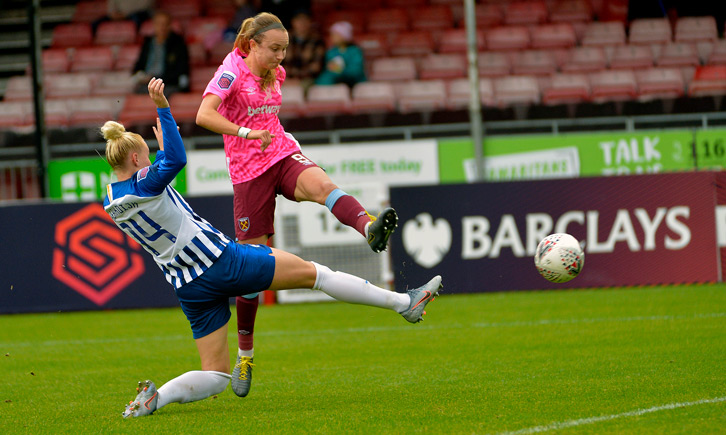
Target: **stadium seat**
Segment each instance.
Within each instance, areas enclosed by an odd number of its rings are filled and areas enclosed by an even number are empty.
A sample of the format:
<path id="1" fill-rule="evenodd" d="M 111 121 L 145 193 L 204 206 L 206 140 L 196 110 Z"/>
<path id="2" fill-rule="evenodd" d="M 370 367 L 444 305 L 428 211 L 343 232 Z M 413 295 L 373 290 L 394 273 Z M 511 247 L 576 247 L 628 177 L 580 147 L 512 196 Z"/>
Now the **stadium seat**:
<path id="1" fill-rule="evenodd" d="M 560 23 L 556 24 L 545 24 L 530 28 L 531 34 L 532 48 L 568 48 L 573 47 L 577 44 L 577 39 L 574 28 L 568 23 Z"/>
<path id="2" fill-rule="evenodd" d="M 46 100 L 44 106 L 45 123 L 49 127 L 64 127 L 68 125 L 69 121 L 70 109 L 67 100 L 63 99 L 56 99 L 54 100 Z"/>
<path id="3" fill-rule="evenodd" d="M 675 31 L 675 42 L 681 42 L 714 41 L 718 39 L 718 32 L 715 18 L 712 16 L 704 16 L 702 17 L 684 17 L 677 19 Z"/>
<path id="4" fill-rule="evenodd" d="M 390 52 L 392 56 L 411 56 L 420 57 L 428 55 L 434 51 L 434 41 L 430 32 L 420 31 L 416 31 L 414 32 L 403 32 L 398 34 L 390 47 Z"/>
<path id="5" fill-rule="evenodd" d="M 593 11 L 590 3 L 586 0 L 561 0 L 556 2 L 555 2 L 551 9 L 549 19 L 551 23 L 556 23 L 590 22 L 593 18 Z"/>
<path id="6" fill-rule="evenodd" d="M 323 115 L 332 115 L 351 112 L 351 104 L 350 91 L 347 85 L 343 84 L 337 84 L 335 85 L 313 85 L 308 90 L 306 109 L 306 115 L 310 116 Z"/>
<path id="7" fill-rule="evenodd" d="M 544 1 L 538 1 L 517 1 L 506 4 L 504 10 L 504 22 L 509 25 L 530 25 L 542 23 L 548 20 L 548 11 L 547 6 Z"/>
<path id="8" fill-rule="evenodd" d="M 221 17 L 228 20 L 235 15 L 237 8 L 233 1 L 220 1 L 216 0 L 214 1 L 207 1 L 204 6 L 205 15 L 209 17 Z M 313 8 L 316 6 L 313 4 Z"/>
<path id="9" fill-rule="evenodd" d="M 495 97 L 496 104 L 503 107 L 521 104 L 535 104 L 540 102 L 540 95 L 538 80 L 532 76 L 509 76 L 495 79 L 494 83 Z"/>
<path id="10" fill-rule="evenodd" d="M 421 80 L 440 79 L 452 79 L 466 76 L 467 72 L 467 65 L 466 58 L 460 54 L 432 54 L 421 60 L 419 68 L 419 76 Z"/>
<path id="11" fill-rule="evenodd" d="M 697 68 L 695 75 L 690 84 L 688 92 L 690 96 L 699 96 L 722 95 L 726 94 L 726 65 L 709 65 Z"/>
<path id="12" fill-rule="evenodd" d="M 118 114 L 123 104 L 123 98 L 93 97 L 89 98 L 77 99 L 67 101 L 70 114 L 68 121 L 68 126 L 87 127 L 100 127 L 105 121 L 117 119 Z"/>
<path id="13" fill-rule="evenodd" d="M 223 62 L 226 57 L 234 48 L 232 43 L 222 42 L 216 44 L 213 48 L 208 51 L 208 64 L 213 65 L 219 65 Z"/>
<path id="14" fill-rule="evenodd" d="M 650 46 L 638 45 L 623 45 L 615 47 L 610 63 L 610 68 L 615 69 L 625 69 L 648 68 L 652 67 L 654 62 L 653 54 Z"/>
<path id="15" fill-rule="evenodd" d="M 365 60 L 370 60 L 374 58 L 385 57 L 389 55 L 388 40 L 386 34 L 380 33 L 365 33 L 367 34 L 356 35 L 355 40 L 356 44 L 360 47 L 364 54 Z"/>
<path id="16" fill-rule="evenodd" d="M 169 98 L 169 105 L 174 108 L 174 118 L 179 122 L 186 122 L 193 123 L 195 122 L 197 113 L 202 100 L 202 95 L 199 93 L 174 93 Z"/>
<path id="17" fill-rule="evenodd" d="M 568 59 L 564 63 L 561 68 L 563 72 L 592 72 L 602 70 L 607 67 L 607 59 L 604 50 L 599 47 L 577 47 L 570 50 Z"/>
<path id="18" fill-rule="evenodd" d="M 370 10 L 384 7 L 384 0 L 370 0 L 366 1 L 354 0 L 339 0 L 336 2 L 338 7 L 342 10 L 361 9 L 366 9 Z M 312 2 L 317 4 L 317 1 Z"/>
<path id="19" fill-rule="evenodd" d="M 398 99 L 398 105 L 400 113 L 421 112 L 429 112 L 446 107 L 447 99 L 446 86 L 444 80 L 432 80 L 428 81 L 413 81 L 403 84 L 400 89 L 400 93 Z"/>
<path id="20" fill-rule="evenodd" d="M 471 93 L 470 83 L 468 79 L 455 79 L 448 82 L 448 90 L 447 107 L 452 110 L 457 110 L 466 109 L 469 105 Z M 479 78 L 479 85 L 480 101 L 482 106 L 492 107 L 495 106 L 493 83 L 492 79 L 488 78 Z"/>
<path id="21" fill-rule="evenodd" d="M 676 98 L 682 96 L 685 91 L 685 86 L 682 74 L 680 70 L 676 68 L 650 68 L 652 69 L 640 70 L 635 72 L 638 88 L 638 93 L 641 100 L 669 98 Z"/>
<path id="22" fill-rule="evenodd" d="M 108 10 L 105 0 L 100 0 L 96 1 L 82 1 L 77 4 L 73 16 L 72 21 L 75 22 L 91 23 L 107 15 Z"/>
<path id="23" fill-rule="evenodd" d="M 502 25 L 504 22 L 504 14 L 503 7 L 498 4 L 476 4 L 475 9 L 476 23 L 478 29 L 487 29 Z M 459 28 L 465 28 L 465 17 L 462 10 L 462 17 L 458 20 Z M 458 6 L 462 5 L 460 1 Z"/>
<path id="24" fill-rule="evenodd" d="M 190 66 L 203 66 L 207 65 L 207 57 L 208 53 L 204 46 L 204 43 L 196 42 L 187 44 L 187 48 L 189 59 Z"/>
<path id="25" fill-rule="evenodd" d="M 134 94 L 130 94 L 125 97 L 122 108 L 118 116 L 119 122 L 129 129 L 129 126 L 138 125 L 147 125 L 157 117 L 156 106 L 151 100 L 148 95 Z"/>
<path id="26" fill-rule="evenodd" d="M 211 47 L 215 43 L 222 39 L 222 33 L 227 27 L 227 20 L 220 17 L 194 17 L 189 22 L 184 33 L 185 39 L 187 43 L 203 43 L 207 47 Z"/>
<path id="27" fill-rule="evenodd" d="M 707 57 L 707 64 L 712 65 L 721 65 L 726 64 L 726 40 L 720 39 L 714 43 L 712 49 Z"/>
<path id="28" fill-rule="evenodd" d="M 625 29 L 623 23 L 618 21 L 612 21 L 608 22 L 595 22 L 589 23 L 585 29 L 581 44 L 584 46 L 603 46 L 622 45 L 626 43 Z"/>
<path id="29" fill-rule="evenodd" d="M 456 53 L 466 53 L 468 49 L 467 33 L 466 29 L 450 29 L 443 32 L 440 37 L 439 40 L 438 52 L 443 54 Z M 476 31 L 477 51 L 484 51 L 486 42 L 483 30 L 477 29 Z"/>
<path id="30" fill-rule="evenodd" d="M 97 27 L 94 43 L 97 45 L 123 45 L 136 43 L 137 31 L 135 23 L 129 20 L 130 21 L 113 21 L 103 22 Z"/>
<path id="31" fill-rule="evenodd" d="M 376 9 L 369 12 L 366 22 L 367 31 L 373 33 L 383 33 L 402 32 L 408 30 L 408 15 L 405 9 L 399 8 L 387 8 L 383 9 Z"/>
<path id="32" fill-rule="evenodd" d="M 92 44 L 93 40 L 92 30 L 90 25 L 86 23 L 73 23 L 71 24 L 59 24 L 53 29 L 51 46 L 56 48 L 88 46 Z"/>
<path id="33" fill-rule="evenodd" d="M 590 74 L 591 98 L 595 103 L 599 103 L 607 101 L 617 101 L 633 99 L 637 96 L 637 83 L 633 72 L 629 70 L 607 70 Z"/>
<path id="34" fill-rule="evenodd" d="M 13 76 L 8 79 L 5 90 L 4 101 L 22 101 L 31 100 L 33 97 L 33 93 L 32 82 L 30 76 Z"/>
<path id="35" fill-rule="evenodd" d="M 113 53 L 110 47 L 106 46 L 101 46 L 97 47 L 87 47 L 77 48 L 74 53 L 70 71 L 75 72 L 104 71 L 111 70 L 114 64 Z"/>
<path id="36" fill-rule="evenodd" d="M 160 0 L 157 4 L 157 8 L 166 12 L 174 19 L 187 20 L 201 16 L 201 2 L 198 0 Z"/>
<path id="37" fill-rule="evenodd" d="M 395 110 L 396 106 L 396 97 L 394 88 L 392 84 L 385 82 L 363 82 L 355 85 L 352 90 L 352 109 L 353 113 L 374 113 L 389 112 Z"/>
<path id="38" fill-rule="evenodd" d="M 98 80 L 93 87 L 92 91 L 92 95 L 97 96 L 122 96 L 134 92 L 136 85 L 136 81 L 134 80 L 130 71 L 113 71 L 100 74 Z"/>
<path id="39" fill-rule="evenodd" d="M 451 8 L 447 6 L 429 6 L 427 7 L 418 7 L 409 9 L 410 15 L 410 21 L 412 30 L 429 31 L 443 30 L 448 29 L 454 26 L 454 22 Z"/>
<path id="40" fill-rule="evenodd" d="M 218 68 L 218 66 L 213 66 L 209 67 L 200 67 L 192 68 L 190 72 L 190 88 L 191 92 L 203 92 L 206 88 L 209 83 L 212 79 Z"/>
<path id="41" fill-rule="evenodd" d="M 554 74 L 546 87 L 542 92 L 542 100 L 545 105 L 568 104 L 579 103 L 588 99 L 590 95 L 590 86 L 588 78 L 585 74 Z"/>
<path id="42" fill-rule="evenodd" d="M 282 95 L 282 103 L 279 116 L 283 118 L 292 116 L 297 117 L 303 115 L 305 110 L 305 103 L 304 88 L 298 83 L 294 83 L 286 80 L 281 89 Z"/>
<path id="43" fill-rule="evenodd" d="M 513 66 L 513 73 L 519 75 L 549 75 L 557 71 L 557 65 L 555 57 L 553 53 L 546 50 L 525 50 L 514 54 Z"/>
<path id="44" fill-rule="evenodd" d="M 500 52 L 483 52 L 478 54 L 477 60 L 479 73 L 479 77 L 498 77 L 507 75 L 511 73 L 511 63 L 508 55 Z"/>
<path id="45" fill-rule="evenodd" d="M 373 81 L 399 81 L 412 80 L 416 79 L 417 75 L 416 65 L 414 59 L 409 57 L 402 57 L 394 58 L 388 57 L 373 60 L 370 79 Z"/>
<path id="46" fill-rule="evenodd" d="M 327 35 L 332 24 L 339 21 L 345 21 L 350 23 L 353 27 L 353 31 L 354 35 L 364 33 L 366 21 L 365 19 L 365 15 L 358 10 L 336 10 L 329 12 L 325 18 L 325 24 L 323 29 L 320 29 L 324 35 Z"/>
<path id="47" fill-rule="evenodd" d="M 667 18 L 648 18 L 646 19 L 635 19 L 630 23 L 629 34 L 629 44 L 666 44 L 672 40 L 672 36 L 671 25 Z"/>
<path id="48" fill-rule="evenodd" d="M 125 45 L 120 47 L 116 47 L 116 53 L 115 58 L 114 65 L 113 69 L 118 70 L 131 71 L 135 64 L 140 54 L 141 49 L 141 45 Z"/>
<path id="49" fill-rule="evenodd" d="M 384 7 L 393 8 L 418 8 L 427 6 L 428 0 L 384 0 Z"/>
<path id="50" fill-rule="evenodd" d="M 528 48 L 530 44 L 530 35 L 527 27 L 523 26 L 503 26 L 490 29 L 486 34 L 486 41 L 487 49 L 492 50 L 518 50 Z"/>
<path id="51" fill-rule="evenodd" d="M 85 97 L 90 96 L 94 81 L 92 75 L 84 73 L 70 73 L 66 74 L 50 75 L 46 77 L 45 82 L 47 90 L 46 94 L 48 98 L 62 98 Z"/>
<path id="52" fill-rule="evenodd" d="M 0 103 L 0 128 L 6 129 L 16 127 L 23 127 L 33 124 L 32 117 L 32 106 L 30 102 L 19 102 L 21 101 L 9 102 L 4 101 Z"/>
<path id="53" fill-rule="evenodd" d="M 42 51 L 42 55 L 43 73 L 63 73 L 68 71 L 70 64 L 68 53 L 68 50 L 64 48 L 50 48 Z"/>
<path id="54" fill-rule="evenodd" d="M 663 66 L 682 67 L 691 66 L 695 67 L 700 66 L 700 58 L 695 46 L 690 43 L 671 43 L 663 46 L 660 51 L 660 54 L 657 60 L 658 66 Z"/>
<path id="55" fill-rule="evenodd" d="M 142 23 L 138 31 L 137 36 L 140 43 L 144 38 L 154 36 L 154 26 L 153 19 L 148 19 Z M 184 35 L 184 28 L 179 20 L 175 19 L 172 19 L 171 27 L 172 31 L 180 35 Z"/>

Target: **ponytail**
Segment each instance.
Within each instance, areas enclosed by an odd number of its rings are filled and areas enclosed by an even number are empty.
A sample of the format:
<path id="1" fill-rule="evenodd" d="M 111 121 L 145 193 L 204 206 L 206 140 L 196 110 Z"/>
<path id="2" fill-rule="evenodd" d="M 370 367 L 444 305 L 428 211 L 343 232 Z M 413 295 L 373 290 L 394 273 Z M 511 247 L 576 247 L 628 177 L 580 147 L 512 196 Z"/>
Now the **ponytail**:
<path id="1" fill-rule="evenodd" d="M 239 49 L 242 54 L 249 55 L 250 51 L 250 41 L 254 40 L 257 44 L 261 44 L 264 38 L 264 33 L 268 30 L 275 28 L 286 30 L 279 18 L 271 13 L 262 12 L 253 17 L 245 19 L 242 24 L 235 40 L 234 47 Z M 277 78 L 277 73 L 278 69 L 273 70 L 267 70 L 262 79 L 262 88 L 267 89 L 274 84 Z"/>

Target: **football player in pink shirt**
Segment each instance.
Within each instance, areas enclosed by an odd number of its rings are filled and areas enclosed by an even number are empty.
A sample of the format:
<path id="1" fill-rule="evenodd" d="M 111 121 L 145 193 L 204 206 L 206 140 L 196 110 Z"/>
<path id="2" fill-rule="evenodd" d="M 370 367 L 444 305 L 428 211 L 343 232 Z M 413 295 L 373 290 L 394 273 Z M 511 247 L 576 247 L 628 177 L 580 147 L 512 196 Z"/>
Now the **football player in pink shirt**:
<path id="1" fill-rule="evenodd" d="M 366 238 L 374 252 L 384 251 L 390 235 L 396 228 L 398 217 L 392 208 L 385 208 L 377 218 L 370 215 L 357 200 L 337 187 L 322 169 L 304 155 L 297 140 L 284 130 L 277 115 L 282 103 L 281 86 L 286 76 L 285 70 L 280 64 L 285 57 L 289 40 L 287 31 L 275 14 L 261 13 L 244 21 L 236 38 L 233 50 L 226 57 L 205 90 L 196 120 L 198 125 L 223 135 L 226 160 L 234 191 L 235 234 L 239 243 L 265 244 L 274 233 L 275 196 L 279 194 L 293 201 L 313 201 L 327 206 L 340 222 L 354 228 Z M 257 294 L 236 298 L 239 347 L 237 361 L 232 376 L 232 388 L 238 396 L 245 397 L 250 390 L 253 355 L 253 332 L 258 303 Z"/>

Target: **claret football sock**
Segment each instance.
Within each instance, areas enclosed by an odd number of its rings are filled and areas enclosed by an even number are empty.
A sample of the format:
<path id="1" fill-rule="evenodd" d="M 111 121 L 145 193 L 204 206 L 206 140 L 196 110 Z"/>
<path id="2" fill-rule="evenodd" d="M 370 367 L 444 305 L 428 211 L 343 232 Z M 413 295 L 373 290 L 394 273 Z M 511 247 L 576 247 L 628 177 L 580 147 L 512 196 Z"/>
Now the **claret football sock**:
<path id="1" fill-rule="evenodd" d="M 251 299 L 237 296 L 236 298 L 237 320 L 238 342 L 238 348 L 241 350 L 249 350 L 253 348 L 254 336 L 254 328 L 257 310 L 259 303 L 259 297 L 255 297 Z"/>
<path id="2" fill-rule="evenodd" d="M 355 229 L 365 237 L 366 236 L 365 227 L 371 220 L 371 218 L 363 207 L 354 197 L 347 194 L 339 189 L 335 189 L 329 196 L 326 201 L 326 205 L 337 219 L 342 223 Z"/>

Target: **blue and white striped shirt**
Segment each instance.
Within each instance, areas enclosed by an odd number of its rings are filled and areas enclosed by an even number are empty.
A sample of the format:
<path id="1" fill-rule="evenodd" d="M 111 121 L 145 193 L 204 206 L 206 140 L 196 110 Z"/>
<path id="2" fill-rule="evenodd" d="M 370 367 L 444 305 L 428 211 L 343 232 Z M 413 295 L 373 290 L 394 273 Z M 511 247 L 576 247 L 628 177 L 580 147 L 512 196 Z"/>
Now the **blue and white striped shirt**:
<path id="1" fill-rule="evenodd" d="M 157 109 L 161 121 L 165 150 L 157 152 L 154 164 L 138 171 L 129 179 L 108 185 L 104 208 L 119 228 L 135 240 L 154 257 L 155 262 L 165 274 L 167 281 L 177 289 L 205 272 L 221 255 L 226 246 L 232 241 L 195 212 L 176 190 L 168 185 L 187 163 L 183 144 L 170 109 Z"/>

